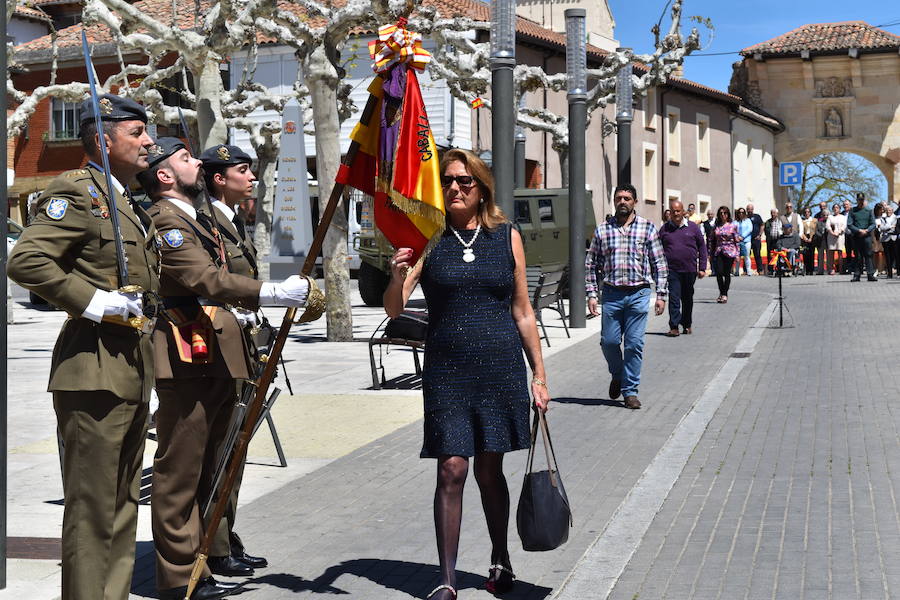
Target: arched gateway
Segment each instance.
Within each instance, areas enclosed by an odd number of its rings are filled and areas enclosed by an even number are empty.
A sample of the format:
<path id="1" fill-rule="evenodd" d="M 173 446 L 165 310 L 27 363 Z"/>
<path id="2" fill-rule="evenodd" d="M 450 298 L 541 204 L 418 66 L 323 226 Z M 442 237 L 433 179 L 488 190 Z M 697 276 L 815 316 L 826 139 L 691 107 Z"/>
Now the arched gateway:
<path id="1" fill-rule="evenodd" d="M 776 162 L 802 161 L 826 152 L 851 152 L 865 157 L 881 170 L 888 182 L 888 198 L 900 202 L 900 37 L 860 21 L 806 25 L 767 41 L 741 50 L 743 60 L 735 64 L 729 91 L 744 98 L 748 103 L 777 117 L 785 126 L 785 131 L 776 136 L 774 154 Z"/>

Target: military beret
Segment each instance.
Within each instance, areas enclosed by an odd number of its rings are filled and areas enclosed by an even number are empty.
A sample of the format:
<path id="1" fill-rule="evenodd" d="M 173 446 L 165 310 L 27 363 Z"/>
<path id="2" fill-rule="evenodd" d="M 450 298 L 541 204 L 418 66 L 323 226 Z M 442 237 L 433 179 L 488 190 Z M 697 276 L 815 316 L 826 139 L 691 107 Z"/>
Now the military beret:
<path id="1" fill-rule="evenodd" d="M 240 164 L 252 164 L 253 159 L 246 153 L 238 147 L 233 145 L 217 145 L 205 150 L 200 154 L 199 158 L 203 163 L 204 167 L 209 167 L 230 166 Z"/>
<path id="2" fill-rule="evenodd" d="M 169 157 L 181 149 L 187 148 L 185 144 L 181 139 L 173 137 L 162 137 L 157 139 L 155 144 L 148 149 L 148 162 L 150 168 Z"/>
<path id="3" fill-rule="evenodd" d="M 146 123 L 148 119 L 144 107 L 132 99 L 112 94 L 104 94 L 99 97 L 100 116 L 103 121 L 120 121 L 139 120 Z M 93 122 L 94 118 L 92 99 L 89 97 L 80 104 L 80 124 L 82 127 L 85 123 Z"/>

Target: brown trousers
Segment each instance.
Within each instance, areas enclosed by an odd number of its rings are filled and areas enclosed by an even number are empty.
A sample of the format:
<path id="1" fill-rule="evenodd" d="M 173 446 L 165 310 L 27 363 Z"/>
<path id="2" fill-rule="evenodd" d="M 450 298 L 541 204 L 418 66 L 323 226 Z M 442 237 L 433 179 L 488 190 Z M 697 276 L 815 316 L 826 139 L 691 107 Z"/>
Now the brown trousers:
<path id="1" fill-rule="evenodd" d="M 187 585 L 195 558 L 199 550 L 204 530 L 198 504 L 209 495 L 217 460 L 236 398 L 234 380 L 227 378 L 190 378 L 192 379 L 157 380 L 156 387 L 160 402 L 157 417 L 158 450 L 155 457 L 151 506 L 153 536 L 156 549 L 156 581 L 158 589 L 164 590 Z M 210 576 L 206 567 L 201 577 Z"/>
<path id="2" fill-rule="evenodd" d="M 64 444 L 63 473 L 65 503 L 62 540 L 62 600 L 128 600 L 135 554 L 135 542 L 143 449 L 146 436 L 148 405 L 142 402 L 127 402 L 105 391 L 73 392 L 56 391 L 53 396 L 60 434 Z"/>

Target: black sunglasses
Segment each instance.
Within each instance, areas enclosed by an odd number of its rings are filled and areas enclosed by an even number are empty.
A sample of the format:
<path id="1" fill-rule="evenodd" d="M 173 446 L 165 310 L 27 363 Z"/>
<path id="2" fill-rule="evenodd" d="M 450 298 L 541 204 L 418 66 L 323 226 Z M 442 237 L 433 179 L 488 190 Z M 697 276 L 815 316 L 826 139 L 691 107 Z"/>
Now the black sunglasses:
<path id="1" fill-rule="evenodd" d="M 464 175 L 456 176 L 442 175 L 440 179 L 442 187 L 450 187 L 455 180 L 460 187 L 472 187 L 476 182 L 475 178 L 470 175 Z"/>

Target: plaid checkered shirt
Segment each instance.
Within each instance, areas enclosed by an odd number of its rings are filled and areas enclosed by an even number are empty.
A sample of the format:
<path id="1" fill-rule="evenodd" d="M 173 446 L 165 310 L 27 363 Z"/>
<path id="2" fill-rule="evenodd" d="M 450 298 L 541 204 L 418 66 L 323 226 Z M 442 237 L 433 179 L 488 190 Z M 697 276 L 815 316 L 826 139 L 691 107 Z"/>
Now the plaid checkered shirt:
<path id="1" fill-rule="evenodd" d="M 619 227 L 614 216 L 597 227 L 585 260 L 586 274 L 586 291 L 589 297 L 596 297 L 599 292 L 599 282 L 605 283 L 615 286 L 639 286 L 652 284 L 655 277 L 657 299 L 665 299 L 667 295 L 668 266 L 657 230 L 653 223 L 635 214 L 634 222 L 626 229 Z"/>

